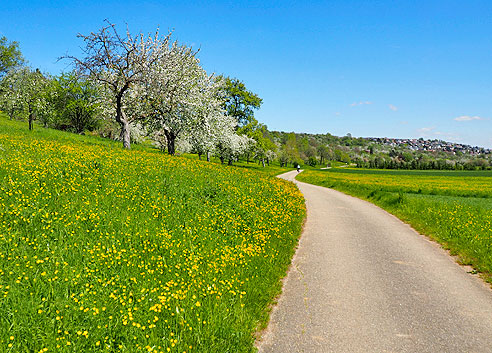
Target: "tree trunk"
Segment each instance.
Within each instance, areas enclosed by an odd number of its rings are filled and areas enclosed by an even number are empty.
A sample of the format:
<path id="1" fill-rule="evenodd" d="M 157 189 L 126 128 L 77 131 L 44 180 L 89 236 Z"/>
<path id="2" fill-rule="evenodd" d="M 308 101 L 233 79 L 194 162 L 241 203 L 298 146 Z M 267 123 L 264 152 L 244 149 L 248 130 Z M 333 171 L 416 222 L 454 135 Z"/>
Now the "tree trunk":
<path id="1" fill-rule="evenodd" d="M 201 160 L 201 157 L 202 153 L 198 153 L 199 160 Z"/>
<path id="2" fill-rule="evenodd" d="M 130 141 L 130 130 L 128 121 L 125 119 L 119 124 L 121 125 L 121 129 L 120 138 L 122 139 L 124 148 L 126 149 L 130 149 L 131 148 Z"/>
<path id="3" fill-rule="evenodd" d="M 266 160 L 262 159 L 262 166 L 265 167 L 265 161 Z"/>
<path id="4" fill-rule="evenodd" d="M 168 152 L 170 155 L 175 155 L 175 145 L 176 135 L 174 132 L 166 130 L 164 130 L 165 135 L 167 140 L 167 144 Z"/>
<path id="5" fill-rule="evenodd" d="M 80 109 L 80 108 L 76 106 L 75 108 L 75 112 L 74 116 L 75 116 L 74 126 L 77 133 L 79 134 L 83 132 L 84 128 L 83 120 L 82 115 L 83 114 Z"/>
<path id="6" fill-rule="evenodd" d="M 28 119 L 29 125 L 29 130 L 32 131 L 33 129 L 33 124 L 34 116 L 31 105 L 29 105 L 29 115 Z"/>
<path id="7" fill-rule="evenodd" d="M 220 156 L 219 159 L 220 157 L 221 164 L 224 164 L 224 157 Z"/>
<path id="8" fill-rule="evenodd" d="M 210 162 L 210 154 L 207 150 L 206 156 L 207 158 L 207 162 Z"/>
<path id="9" fill-rule="evenodd" d="M 248 153 L 246 154 L 247 160 L 247 164 L 249 164 L 250 160 L 249 161 L 250 154 Z"/>
<path id="10" fill-rule="evenodd" d="M 130 149 L 130 132 L 129 123 L 123 111 L 122 105 L 122 101 L 123 92 L 122 92 L 116 96 L 116 120 L 120 125 L 121 129 L 120 136 L 123 142 L 123 147 L 127 149 Z"/>
<path id="11" fill-rule="evenodd" d="M 228 161 L 228 165 L 233 165 L 233 163 L 232 159 L 229 159 Z"/>

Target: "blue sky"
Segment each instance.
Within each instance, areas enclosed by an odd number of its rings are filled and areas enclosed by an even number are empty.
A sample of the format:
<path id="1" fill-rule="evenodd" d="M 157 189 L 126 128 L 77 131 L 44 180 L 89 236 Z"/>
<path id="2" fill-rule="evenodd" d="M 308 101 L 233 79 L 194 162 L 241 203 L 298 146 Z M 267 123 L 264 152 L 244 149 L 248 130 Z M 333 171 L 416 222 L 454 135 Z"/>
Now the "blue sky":
<path id="1" fill-rule="evenodd" d="M 3 0 L 0 4 L 0 34 L 19 42 L 23 53 L 33 67 L 55 74 L 67 69 L 67 62 L 56 63 L 56 58 L 67 53 L 77 55 L 83 42 L 76 37 L 78 32 L 86 34 L 103 26 L 106 18 L 124 29 L 127 22 L 132 32 L 153 32 L 159 25 L 163 33 L 174 28 L 174 39 L 201 49 L 199 56 L 206 70 L 239 78 L 265 101 L 255 116 L 273 130 L 335 134 L 341 136 L 350 132 L 353 136 L 436 138 L 492 148 L 492 1 L 302 1 L 138 1 L 47 1 Z"/>

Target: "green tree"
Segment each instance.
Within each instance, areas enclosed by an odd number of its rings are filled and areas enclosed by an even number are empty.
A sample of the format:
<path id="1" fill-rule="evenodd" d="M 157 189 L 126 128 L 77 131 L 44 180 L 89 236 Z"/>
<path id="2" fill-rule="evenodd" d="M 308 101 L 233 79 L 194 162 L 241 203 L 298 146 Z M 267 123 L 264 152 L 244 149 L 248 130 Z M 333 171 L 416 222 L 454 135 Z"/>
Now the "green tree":
<path id="1" fill-rule="evenodd" d="M 311 155 L 308 159 L 307 164 L 313 167 L 315 167 L 317 163 L 317 161 L 316 157 L 312 156 Z"/>
<path id="2" fill-rule="evenodd" d="M 323 164 L 324 161 L 330 158 L 329 152 L 329 148 L 325 145 L 322 145 L 322 144 L 318 146 L 317 151 L 320 158 L 320 164 Z"/>
<path id="3" fill-rule="evenodd" d="M 300 156 L 298 151 L 297 146 L 296 134 L 292 132 L 287 135 L 287 139 L 284 148 L 285 146 L 285 151 L 287 155 L 288 161 L 288 163 L 292 163 L 292 165 L 296 166 L 300 161 Z"/>
<path id="4" fill-rule="evenodd" d="M 413 157 L 412 153 L 405 151 L 400 154 L 400 158 L 404 160 L 406 162 L 412 162 L 414 158 Z"/>
<path id="5" fill-rule="evenodd" d="M 245 84 L 236 78 L 232 79 L 228 77 L 224 78 L 225 84 L 223 93 L 225 99 L 223 107 L 225 110 L 227 115 L 233 117 L 237 120 L 238 127 L 242 127 L 253 122 L 254 116 L 254 109 L 259 109 L 262 103 L 262 99 L 254 93 L 246 89 Z"/>
<path id="6" fill-rule="evenodd" d="M 3 35 L 0 39 L 0 77 L 3 77 L 10 69 L 18 67 L 24 63 L 24 60 L 20 51 L 18 42 L 14 41 L 10 41 Z"/>
<path id="7" fill-rule="evenodd" d="M 339 149 L 336 149 L 334 152 L 336 160 L 342 162 L 347 163 L 347 164 L 351 162 L 350 156 L 345 152 Z"/>
<path id="8" fill-rule="evenodd" d="M 99 125 L 98 113 L 100 106 L 100 100 L 99 93 L 96 87 L 90 82 L 77 77 L 74 73 L 67 73 L 53 80 L 53 104 L 57 113 L 57 118 L 53 127 L 64 130 L 68 130 L 77 133 L 81 133 L 85 130 L 95 130 Z"/>
<path id="9" fill-rule="evenodd" d="M 309 141 L 307 136 L 304 136 L 304 137 L 297 139 L 298 151 L 302 153 L 308 157 L 308 152 L 310 148 L 310 146 Z"/>
<path id="10" fill-rule="evenodd" d="M 267 126 L 258 122 L 256 119 L 252 118 L 251 122 L 244 126 L 239 128 L 238 133 L 250 137 L 255 143 L 251 145 L 251 149 L 246 150 L 247 161 L 249 164 L 249 158 L 251 153 L 253 153 L 255 159 L 262 163 L 263 167 L 265 166 L 265 161 L 269 155 L 268 151 L 276 151 L 276 145 L 266 136 L 268 132 Z"/>

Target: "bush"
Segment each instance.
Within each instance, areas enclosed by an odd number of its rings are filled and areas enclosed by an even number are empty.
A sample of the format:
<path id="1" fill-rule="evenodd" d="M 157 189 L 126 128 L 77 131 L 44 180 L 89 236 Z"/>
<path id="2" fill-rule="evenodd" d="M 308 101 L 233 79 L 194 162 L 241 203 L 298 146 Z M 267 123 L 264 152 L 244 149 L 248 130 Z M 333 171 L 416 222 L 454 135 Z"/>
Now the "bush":
<path id="1" fill-rule="evenodd" d="M 307 164 L 313 167 L 315 167 L 317 164 L 317 159 L 314 157 L 309 157 L 308 162 L 307 160 Z"/>

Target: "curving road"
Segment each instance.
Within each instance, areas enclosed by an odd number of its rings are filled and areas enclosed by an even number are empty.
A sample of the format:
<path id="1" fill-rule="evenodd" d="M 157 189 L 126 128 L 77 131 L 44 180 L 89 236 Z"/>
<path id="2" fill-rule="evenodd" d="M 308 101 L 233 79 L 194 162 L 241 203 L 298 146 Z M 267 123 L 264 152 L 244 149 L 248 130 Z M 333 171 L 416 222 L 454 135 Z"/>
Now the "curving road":
<path id="1" fill-rule="evenodd" d="M 466 268 L 458 265 L 445 251 L 390 214 L 369 203 L 330 189 L 295 181 L 306 198 L 307 219 L 302 237 L 290 271 L 285 280 L 282 295 L 272 313 L 269 325 L 258 346 L 260 352 L 347 352 L 351 353 L 392 352 L 492 352 L 492 290 L 478 278 L 468 273 Z M 293 171 L 282 175 L 284 179 L 293 181 L 297 173 Z"/>

